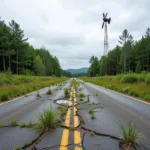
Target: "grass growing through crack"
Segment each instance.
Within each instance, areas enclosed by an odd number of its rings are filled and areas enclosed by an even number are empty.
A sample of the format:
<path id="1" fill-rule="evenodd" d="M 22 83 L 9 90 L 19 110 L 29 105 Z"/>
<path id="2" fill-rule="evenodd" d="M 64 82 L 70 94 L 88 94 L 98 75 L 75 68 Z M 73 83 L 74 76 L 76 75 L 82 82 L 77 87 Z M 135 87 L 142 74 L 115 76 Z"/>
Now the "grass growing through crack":
<path id="1" fill-rule="evenodd" d="M 36 123 L 33 127 L 36 131 L 37 130 L 45 131 L 50 128 L 54 128 L 56 124 L 57 118 L 56 120 L 56 116 L 51 107 L 47 109 L 42 110 L 44 111 L 42 112 L 40 112 L 38 117 L 38 121 Z"/>
<path id="2" fill-rule="evenodd" d="M 83 101 L 83 98 L 80 98 L 80 101 Z"/>
<path id="3" fill-rule="evenodd" d="M 39 97 L 40 99 L 41 96 L 38 90 L 37 93 L 37 97 Z"/>
<path id="4" fill-rule="evenodd" d="M 69 129 L 70 131 L 74 131 L 76 129 L 73 127 L 69 127 Z"/>
<path id="5" fill-rule="evenodd" d="M 52 94 L 52 93 L 51 89 L 48 89 L 47 93 L 45 94 L 50 95 Z"/>
<path id="6" fill-rule="evenodd" d="M 80 93 L 79 96 L 80 97 L 85 97 L 85 94 L 84 93 Z"/>
<path id="7" fill-rule="evenodd" d="M 11 120 L 9 124 L 12 126 L 18 126 L 18 124 L 16 120 L 12 120 L 12 122 Z"/>
<path id="8" fill-rule="evenodd" d="M 67 88 L 65 88 L 64 91 L 65 98 L 69 98 L 69 89 Z"/>
<path id="9" fill-rule="evenodd" d="M 62 105 L 58 106 L 58 110 L 59 108 L 61 112 L 61 115 L 65 115 L 67 111 L 66 107 Z"/>
<path id="10" fill-rule="evenodd" d="M 89 112 L 90 115 L 91 113 L 91 119 L 95 119 L 95 112 L 93 108 L 90 108 L 88 112 Z"/>
<path id="11" fill-rule="evenodd" d="M 22 128 L 26 127 L 26 124 L 24 123 L 19 126 Z"/>
<path id="12" fill-rule="evenodd" d="M 130 122 L 129 123 L 127 128 L 126 128 L 121 124 L 120 126 L 121 130 L 121 134 L 123 138 L 122 143 L 123 144 L 131 144 L 135 145 L 138 144 L 139 137 L 140 138 L 144 137 L 143 136 L 143 134 L 142 133 L 138 133 L 136 130 L 136 128 L 134 124 Z"/>
<path id="13" fill-rule="evenodd" d="M 16 150 L 22 150 L 20 146 L 16 146 L 15 149 Z"/>
<path id="14" fill-rule="evenodd" d="M 88 94 L 87 101 L 90 102 L 90 98 Z"/>

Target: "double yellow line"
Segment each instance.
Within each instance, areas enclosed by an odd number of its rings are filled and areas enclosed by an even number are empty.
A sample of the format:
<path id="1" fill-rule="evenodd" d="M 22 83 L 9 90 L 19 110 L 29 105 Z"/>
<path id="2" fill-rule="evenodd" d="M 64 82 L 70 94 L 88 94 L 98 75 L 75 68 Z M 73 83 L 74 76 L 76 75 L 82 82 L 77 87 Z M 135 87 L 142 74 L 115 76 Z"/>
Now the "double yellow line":
<path id="1" fill-rule="evenodd" d="M 64 129 L 62 135 L 61 143 L 60 145 L 60 149 L 58 150 L 68 150 L 68 146 L 66 145 L 68 145 L 69 137 L 69 131 L 68 129 Z M 74 132 L 74 143 L 75 145 L 74 150 L 82 150 L 81 143 L 81 139 L 80 132 L 76 130 Z M 70 123 L 71 113 L 72 108 L 71 106 L 70 109 L 69 107 L 66 115 L 65 126 L 70 127 Z M 75 90 L 72 90 L 70 94 L 69 105 L 70 107 L 73 101 L 74 99 L 74 104 L 76 104 L 76 97 Z M 74 127 L 77 127 L 79 123 L 78 116 L 76 116 L 76 114 L 77 108 L 76 110 L 75 105 L 73 108 L 74 112 L 73 110 L 74 115 L 73 113 L 74 119 Z M 72 98 L 73 96 L 73 100 Z"/>

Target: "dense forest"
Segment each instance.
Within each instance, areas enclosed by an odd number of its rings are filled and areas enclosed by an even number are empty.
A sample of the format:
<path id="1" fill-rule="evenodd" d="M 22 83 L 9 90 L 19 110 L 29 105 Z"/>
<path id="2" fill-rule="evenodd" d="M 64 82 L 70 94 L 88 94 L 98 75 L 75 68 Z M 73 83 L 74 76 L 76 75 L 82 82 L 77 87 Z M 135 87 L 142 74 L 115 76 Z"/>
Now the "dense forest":
<path id="1" fill-rule="evenodd" d="M 7 25 L 0 17 L 0 72 L 4 72 L 8 70 L 15 74 L 35 75 L 58 76 L 58 77 L 62 75 L 62 70 L 58 59 L 50 54 L 50 52 L 43 47 L 38 49 L 36 49 L 31 45 L 27 42 L 28 38 L 25 38 L 24 32 L 20 27 L 20 25 L 13 20 Z"/>
<path id="2" fill-rule="evenodd" d="M 114 75 L 122 73 L 131 73 L 129 72 L 141 73 L 142 71 L 149 72 L 150 70 L 150 29 L 149 27 L 146 31 L 146 34 L 138 41 L 134 41 L 133 37 L 126 29 L 123 31 L 121 36 L 119 36 L 119 41 L 118 39 L 119 45 L 120 46 L 117 45 L 113 50 L 109 51 L 108 55 L 106 56 L 101 57 L 101 58 L 99 61 L 97 57 L 92 56 L 89 62 L 90 62 L 90 66 L 88 71 L 88 75 L 90 76 L 109 75 Z"/>

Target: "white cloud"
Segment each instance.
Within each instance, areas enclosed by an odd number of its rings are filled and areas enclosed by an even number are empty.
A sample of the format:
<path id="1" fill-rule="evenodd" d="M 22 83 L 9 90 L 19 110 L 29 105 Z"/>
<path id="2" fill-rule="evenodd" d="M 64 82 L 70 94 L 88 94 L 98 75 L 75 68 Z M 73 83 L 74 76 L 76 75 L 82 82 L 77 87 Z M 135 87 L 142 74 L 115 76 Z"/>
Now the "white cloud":
<path id="1" fill-rule="evenodd" d="M 89 60 L 92 55 L 96 55 L 99 59 L 103 54 L 103 39 L 104 33 L 101 28 L 102 20 L 102 12 L 108 12 L 108 17 L 112 17 L 112 21 L 108 28 L 109 33 L 109 37 L 110 49 L 114 48 L 118 41 L 118 37 L 126 27 L 136 40 L 146 33 L 145 32 L 146 28 L 150 26 L 150 20 L 147 18 L 150 18 L 149 10 L 150 0 L 112 0 L 57 0 L 10 0 L 0 0 L 0 12 L 1 16 L 7 23 L 13 19 L 18 23 L 24 31 L 26 36 L 30 44 L 37 48 L 41 47 L 43 44 L 51 53 L 59 58 L 62 68 L 73 68 L 84 67 L 89 66 Z"/>

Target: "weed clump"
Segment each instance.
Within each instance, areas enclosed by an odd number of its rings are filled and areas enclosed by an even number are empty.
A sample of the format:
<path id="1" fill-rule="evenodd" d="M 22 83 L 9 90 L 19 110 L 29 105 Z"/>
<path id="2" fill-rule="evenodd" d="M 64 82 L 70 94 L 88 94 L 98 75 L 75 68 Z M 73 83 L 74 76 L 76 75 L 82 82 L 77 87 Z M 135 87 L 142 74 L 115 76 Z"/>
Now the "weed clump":
<path id="1" fill-rule="evenodd" d="M 15 149 L 16 150 L 22 150 L 20 146 L 16 146 Z"/>
<path id="2" fill-rule="evenodd" d="M 85 94 L 84 93 L 80 93 L 79 96 L 80 97 L 85 97 Z"/>
<path id="3" fill-rule="evenodd" d="M 136 129 L 135 125 L 130 122 L 129 123 L 127 127 L 126 129 L 123 125 L 120 126 L 121 130 L 121 135 L 123 139 L 121 142 L 123 144 L 133 144 L 134 145 L 139 144 L 138 139 L 139 141 L 139 138 L 143 137 L 143 134 L 142 133 L 138 133 L 136 130 Z"/>
<path id="4" fill-rule="evenodd" d="M 39 97 L 40 99 L 41 96 L 38 90 L 37 93 L 37 97 Z"/>
<path id="5" fill-rule="evenodd" d="M 91 119 L 95 119 L 95 112 L 93 108 L 90 108 L 88 112 L 89 112 L 90 115 L 91 113 Z"/>
<path id="6" fill-rule="evenodd" d="M 10 125 L 13 126 L 18 126 L 18 124 L 16 120 L 12 120 L 11 122 L 10 120 Z"/>
<path id="7" fill-rule="evenodd" d="M 83 101 L 83 98 L 80 98 L 80 101 Z"/>
<path id="8" fill-rule="evenodd" d="M 51 89 L 49 89 L 46 94 L 49 95 L 53 94 L 52 93 Z"/>
<path id="9" fill-rule="evenodd" d="M 51 107 L 49 108 L 42 111 L 44 112 L 40 113 L 39 112 L 38 120 L 34 126 L 33 127 L 34 129 L 44 131 L 48 130 L 50 128 L 54 128 L 56 125 L 56 121 L 57 121 L 55 113 L 53 112 Z"/>
<path id="10" fill-rule="evenodd" d="M 65 88 L 64 91 L 65 98 L 69 98 L 69 92 L 68 88 Z"/>

